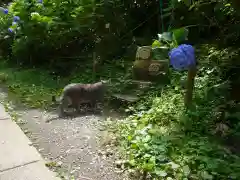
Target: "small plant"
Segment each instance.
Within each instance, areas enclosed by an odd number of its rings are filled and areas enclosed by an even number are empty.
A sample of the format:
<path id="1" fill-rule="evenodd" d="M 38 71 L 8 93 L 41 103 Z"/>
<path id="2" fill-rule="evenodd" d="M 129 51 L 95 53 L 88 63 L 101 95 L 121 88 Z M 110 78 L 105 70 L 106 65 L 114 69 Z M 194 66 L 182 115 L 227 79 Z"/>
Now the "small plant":
<path id="1" fill-rule="evenodd" d="M 165 32 L 162 34 L 158 34 L 159 40 L 155 40 L 152 45 L 155 49 L 158 48 L 166 46 L 170 51 L 168 54 L 169 54 L 170 64 L 174 69 L 179 71 L 188 70 L 188 74 L 186 90 L 185 101 L 185 105 L 186 107 L 190 107 L 192 100 L 194 83 L 194 79 L 196 75 L 196 61 L 195 52 L 194 48 L 190 45 L 184 44 L 180 44 L 183 42 L 188 39 L 187 38 L 188 34 L 188 29 L 186 28 L 181 28 L 173 30 L 170 32 Z"/>
<path id="2" fill-rule="evenodd" d="M 158 34 L 158 40 L 154 40 L 153 45 L 152 43 L 152 48 L 158 48 L 164 46 L 168 47 L 170 49 L 174 48 L 181 44 L 183 42 L 187 40 L 188 36 L 189 29 L 183 27 L 182 28 L 171 30 L 173 31 L 167 32 L 163 32 L 162 34 Z"/>

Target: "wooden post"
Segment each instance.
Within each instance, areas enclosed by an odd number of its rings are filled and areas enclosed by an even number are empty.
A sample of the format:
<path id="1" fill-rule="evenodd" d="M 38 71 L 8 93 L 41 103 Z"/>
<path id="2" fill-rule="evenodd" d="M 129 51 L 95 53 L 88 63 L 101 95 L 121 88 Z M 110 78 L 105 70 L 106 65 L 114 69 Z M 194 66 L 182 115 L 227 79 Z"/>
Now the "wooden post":
<path id="1" fill-rule="evenodd" d="M 197 71 L 197 70 L 196 66 L 193 66 L 189 68 L 188 73 L 187 81 L 186 92 L 184 102 L 186 107 L 189 108 L 192 104 L 192 98 L 193 94 L 194 82 Z"/>

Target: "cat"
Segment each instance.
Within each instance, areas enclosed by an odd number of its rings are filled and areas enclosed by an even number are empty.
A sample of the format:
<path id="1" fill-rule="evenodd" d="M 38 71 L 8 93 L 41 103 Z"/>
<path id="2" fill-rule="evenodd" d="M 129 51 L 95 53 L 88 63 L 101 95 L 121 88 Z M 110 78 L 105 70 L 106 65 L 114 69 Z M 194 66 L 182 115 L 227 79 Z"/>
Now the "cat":
<path id="1" fill-rule="evenodd" d="M 60 115 L 64 115 L 65 114 L 64 109 L 64 107 L 71 107 L 78 111 L 80 110 L 80 105 L 84 103 L 90 104 L 89 105 L 93 108 L 95 107 L 97 103 L 99 103 L 103 104 L 104 98 L 105 93 L 107 89 L 107 85 L 109 81 L 102 81 L 95 83 L 91 84 L 73 83 L 68 85 L 64 87 L 63 91 L 59 99 L 59 107 Z M 52 101 L 55 102 L 57 101 L 55 96 L 52 96 Z"/>

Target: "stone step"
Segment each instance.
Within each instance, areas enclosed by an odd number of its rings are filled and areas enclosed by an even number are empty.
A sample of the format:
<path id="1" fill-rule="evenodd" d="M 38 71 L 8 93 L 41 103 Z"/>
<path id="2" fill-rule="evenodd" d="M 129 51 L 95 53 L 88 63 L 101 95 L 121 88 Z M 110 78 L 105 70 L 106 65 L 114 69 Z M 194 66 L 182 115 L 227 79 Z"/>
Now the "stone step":
<path id="1" fill-rule="evenodd" d="M 138 89 L 142 89 L 142 90 L 150 88 L 154 83 L 149 81 L 136 80 L 132 80 L 127 83 L 129 88 L 129 89 L 133 89 L 137 90 Z"/>
<path id="2" fill-rule="evenodd" d="M 154 83 L 150 81 L 148 81 L 134 80 L 133 80 L 129 82 L 132 82 L 130 83 L 138 84 L 151 85 Z"/>
<path id="3" fill-rule="evenodd" d="M 139 100 L 139 97 L 137 96 L 126 94 L 113 94 L 112 96 L 115 98 L 120 100 L 123 101 L 132 102 L 130 103 L 135 102 Z"/>

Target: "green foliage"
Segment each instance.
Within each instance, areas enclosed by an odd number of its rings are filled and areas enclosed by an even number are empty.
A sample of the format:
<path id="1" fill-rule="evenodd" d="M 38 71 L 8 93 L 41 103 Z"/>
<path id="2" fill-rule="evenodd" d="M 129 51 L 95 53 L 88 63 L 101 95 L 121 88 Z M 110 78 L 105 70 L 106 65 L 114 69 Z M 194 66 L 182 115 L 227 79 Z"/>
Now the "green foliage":
<path id="1" fill-rule="evenodd" d="M 12 57 L 10 60 L 14 59 L 19 64 L 39 66 L 45 66 L 65 69 L 78 66 L 79 64 L 79 60 L 85 60 L 89 58 L 94 50 L 99 51 L 98 55 L 102 55 L 102 58 L 106 57 L 111 50 L 105 54 L 101 54 L 101 50 L 97 47 L 102 47 L 103 43 L 106 46 L 111 39 L 116 39 L 116 34 L 105 27 L 107 23 L 115 32 L 114 24 L 118 24 L 117 32 L 121 32 L 124 27 L 124 17 L 120 14 L 114 14 L 113 16 L 109 16 L 110 11 L 118 11 L 118 9 L 122 9 L 120 1 L 111 2 L 87 0 L 83 1 L 78 0 L 74 1 L 64 0 L 66 1 L 44 1 L 41 3 L 35 0 L 28 1 L 22 0 L 16 0 L 8 6 L 9 12 L 9 16 L 19 16 L 21 20 L 18 24 L 18 27 L 13 27 L 16 31 L 12 40 Z M 2 15 L 1 18 L 3 19 L 1 25 L 9 21 L 8 16 Z M 117 44 L 109 44 L 109 47 L 121 47 L 121 41 Z M 8 34 L 6 26 L 0 32 L 5 35 Z M 109 11 L 105 11 L 106 6 L 109 10 Z M 114 19 L 117 15 L 119 19 Z"/>
<path id="2" fill-rule="evenodd" d="M 187 40 L 188 36 L 188 29 L 183 27 L 178 29 L 174 29 L 172 30 L 173 36 L 172 34 L 173 38 L 173 39 L 175 46 L 178 45 L 179 45 L 183 42 Z"/>
<path id="3" fill-rule="evenodd" d="M 43 1 L 43 5 L 34 0 L 29 1 L 19 0 L 15 0 L 10 6 L 12 15 L 19 15 L 23 21 L 19 24 L 20 28 L 15 38 L 4 39 L 8 34 L 7 29 L 12 23 L 6 17 L 1 16 L 0 27 L 4 29 L 0 30 L 1 36 L 0 36 L 1 48 L 4 48 L 4 53 L 15 59 L 14 63 L 30 65 L 43 65 L 60 69 L 63 71 L 67 68 L 76 67 L 91 56 L 92 51 L 95 51 L 103 60 L 118 56 L 122 56 L 125 50 L 132 42 L 132 36 L 143 36 L 147 39 L 157 32 L 157 22 L 160 22 L 158 13 L 159 2 L 155 1 L 146 1 L 140 0 L 136 2 L 120 1 L 94 1 L 90 0 L 82 1 L 79 0 L 75 1 Z M 238 25 L 239 14 L 236 10 L 236 6 L 230 0 L 218 1 L 182 1 L 172 0 L 164 5 L 163 13 L 164 11 L 163 20 L 164 24 L 169 26 L 168 31 L 182 27 L 186 27 L 190 28 L 189 40 L 197 40 L 201 37 L 214 38 L 220 34 L 224 38 L 219 39 L 234 44 L 238 38 Z M 179 40 L 175 31 L 174 38 Z"/>
<path id="4" fill-rule="evenodd" d="M 92 82 L 102 77 L 111 78 L 116 82 L 113 91 L 121 91 L 126 85 L 125 79 L 128 74 L 126 66 L 122 65 L 122 61 L 116 61 L 113 65 L 106 64 L 106 57 L 122 56 L 125 48 L 131 43 L 133 36 L 144 36 L 147 42 L 151 36 L 159 31 L 157 23 L 163 21 L 170 28 L 151 44 L 153 48 L 165 47 L 170 48 L 176 47 L 188 38 L 192 41 L 198 42 L 201 37 L 208 39 L 217 39 L 223 44 L 237 45 L 239 38 L 239 14 L 234 3 L 229 0 L 216 1 L 198 0 L 193 1 L 183 0 L 172 0 L 164 4 L 163 15 L 164 20 L 159 21 L 159 5 L 157 1 L 125 1 L 63 0 L 44 0 L 42 5 L 35 0 L 14 0 L 9 7 L 9 15 L 0 15 L 0 55 L 10 56 L 10 61 L 19 65 L 44 66 L 44 68 L 30 70 L 1 68 L 0 81 L 8 86 L 8 93 L 25 104 L 32 107 L 48 107 L 51 103 L 51 96 L 57 94 L 68 82 Z M 201 51 L 205 55 L 198 60 L 202 66 L 196 79 L 195 100 L 195 109 L 186 111 L 183 104 L 183 98 L 184 92 L 178 83 L 187 78 L 185 74 L 172 73 L 172 84 L 159 93 L 159 88 L 148 93 L 143 101 L 128 110 L 134 112 L 126 120 L 121 129 L 121 133 L 127 161 L 125 165 L 129 168 L 139 172 L 151 179 L 240 179 L 239 157 L 231 153 L 225 146 L 218 142 L 226 139 L 230 136 L 240 137 L 239 112 L 239 103 L 229 101 L 228 87 L 230 81 L 235 81 L 239 76 L 228 76 L 239 70 L 232 71 L 233 67 L 238 67 L 239 51 L 230 51 L 230 49 L 218 49 L 207 46 Z M 92 64 L 86 61 L 94 50 L 103 62 L 104 67 L 100 67 L 100 74 L 96 74 L 97 78 L 92 76 Z M 12 24 L 12 18 L 15 14 L 22 19 L 17 25 L 11 27 L 16 29 L 16 33 L 11 35 L 7 30 Z M 57 69 L 62 74 L 69 73 L 70 77 L 63 79 L 49 74 Z M 155 59 L 163 59 L 165 55 L 160 57 L 156 55 Z M 84 67 L 85 71 L 79 70 L 80 66 Z M 217 136 L 220 130 L 221 139 Z M 78 71 L 72 71 L 73 66 Z"/>
<path id="5" fill-rule="evenodd" d="M 219 142 L 218 136 L 219 131 L 225 137 L 232 133 L 229 127 L 224 129 L 219 130 L 218 123 L 224 125 L 228 124 L 226 119 L 221 119 L 221 112 L 220 107 L 226 103 L 229 84 L 221 79 L 221 75 L 222 71 L 218 68 L 213 68 L 207 65 L 217 51 L 207 49 L 209 54 L 207 57 L 203 56 L 201 57 L 204 61 L 199 60 L 203 67 L 199 69 L 195 84 L 195 108 L 190 110 L 186 110 L 183 103 L 183 98 L 184 92 L 179 83 L 182 79 L 186 79 L 186 74 L 182 74 L 175 72 L 172 73 L 172 82 L 170 86 L 165 88 L 160 95 L 157 91 L 147 95 L 145 100 L 141 102 L 132 110 L 133 114 L 128 117 L 123 123 L 120 131 L 126 159 L 125 166 L 126 167 L 139 173 L 149 179 L 240 179 L 240 158 L 232 153 L 228 148 Z M 231 107 L 238 106 L 236 102 L 232 102 Z"/>
<path id="6" fill-rule="evenodd" d="M 11 100 L 18 103 L 26 105 L 27 107 L 38 108 L 48 108 L 52 105 L 52 101 L 51 97 L 54 95 L 58 96 L 61 94 L 63 87 L 70 83 L 88 83 L 95 82 L 101 79 L 104 80 L 111 78 L 111 82 L 114 85 L 109 86 L 109 90 L 113 92 L 120 91 L 124 88 L 124 79 L 126 79 L 128 72 L 125 71 L 124 67 L 127 64 L 122 60 L 118 60 L 114 67 L 110 64 L 106 64 L 101 70 L 100 74 L 97 73 L 95 77 L 92 76 L 92 72 L 89 66 L 91 67 L 91 64 L 85 64 L 84 69 L 80 69 L 82 73 L 73 72 L 70 76 L 63 78 L 56 75 L 53 75 L 51 71 L 46 70 L 42 69 L 32 69 L 12 68 L 6 61 L 0 60 L 0 81 L 2 84 L 2 86 L 7 88 L 7 91 Z"/>
<path id="7" fill-rule="evenodd" d="M 168 59 L 168 53 L 172 48 L 176 48 L 179 45 L 186 41 L 188 37 L 188 29 L 183 27 L 182 28 L 174 29 L 172 31 L 161 33 L 163 34 L 158 34 L 158 40 L 154 40 L 154 41 L 152 44 L 153 59 L 156 60 L 163 60 Z"/>
<path id="8" fill-rule="evenodd" d="M 11 52 L 10 45 L 11 47 L 12 39 L 13 39 L 9 34 L 7 31 L 9 27 L 12 23 L 11 18 L 10 20 L 11 16 L 9 15 L 4 15 L 1 11 L 0 14 L 0 57 L 1 55 L 5 56 L 9 56 L 9 52 Z"/>
<path id="9" fill-rule="evenodd" d="M 186 0 L 180 1 L 175 0 L 171 0 L 168 6 L 165 10 L 165 19 L 168 15 L 168 18 L 171 19 L 170 29 L 179 27 L 186 26 L 190 28 L 190 32 L 189 37 L 192 41 L 199 41 L 199 39 L 206 38 L 209 40 L 214 40 L 218 39 L 222 44 L 229 44 L 234 45 L 238 40 L 239 34 L 236 29 L 239 29 L 239 19 L 240 15 L 238 10 L 239 8 L 235 0 L 225 0 L 221 1 L 209 0 L 211 1 L 203 0 L 190 1 Z"/>
<path id="10" fill-rule="evenodd" d="M 5 67 L 1 67 L 2 78 L 1 79 L 2 83 L 7 86 L 9 97 L 12 100 L 17 103 L 20 102 L 30 107 L 39 108 L 45 108 L 51 105 L 51 96 L 56 94 L 58 90 L 58 89 L 62 88 L 54 80 L 49 74 L 49 72 L 39 72 L 39 70 L 22 70 L 20 71 L 15 69 L 9 68 L 9 69 L 4 66 Z"/>
<path id="11" fill-rule="evenodd" d="M 87 1 L 43 1 L 43 5 L 34 0 L 27 2 L 23 0 L 15 0 L 9 7 L 10 13 L 14 15 L 19 16 L 21 20 L 20 27 L 15 36 L 12 49 L 13 55 L 19 59 L 24 59 L 24 63 L 34 64 L 51 63 L 56 63 L 51 59 L 47 60 L 49 57 L 50 53 L 55 53 L 64 49 L 68 49 L 67 44 L 71 41 L 77 41 L 79 44 L 79 39 L 82 39 L 88 33 L 89 29 L 94 29 L 94 25 L 96 21 L 94 13 L 96 8 L 98 4 L 92 2 L 91 0 Z M 85 37 L 93 41 L 94 39 L 93 34 L 89 37 Z M 87 45 L 82 47 L 77 51 L 82 51 Z M 87 42 L 91 42 L 88 39 Z M 41 55 L 39 58 L 39 53 Z"/>
<path id="12" fill-rule="evenodd" d="M 163 34 L 158 34 L 158 40 L 154 40 L 153 44 L 152 45 L 153 48 L 156 48 L 164 46 L 169 48 L 171 49 L 176 47 L 184 42 L 188 39 L 188 29 L 184 27 L 181 27 L 181 28 L 170 30 L 172 31 L 161 33 Z"/>

